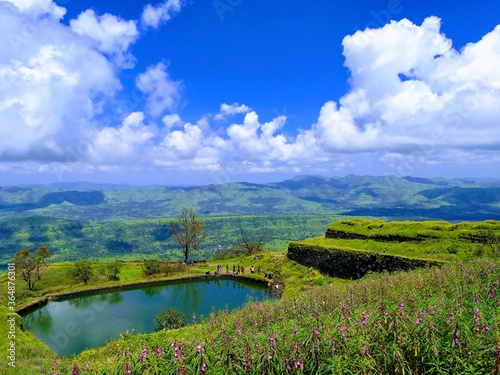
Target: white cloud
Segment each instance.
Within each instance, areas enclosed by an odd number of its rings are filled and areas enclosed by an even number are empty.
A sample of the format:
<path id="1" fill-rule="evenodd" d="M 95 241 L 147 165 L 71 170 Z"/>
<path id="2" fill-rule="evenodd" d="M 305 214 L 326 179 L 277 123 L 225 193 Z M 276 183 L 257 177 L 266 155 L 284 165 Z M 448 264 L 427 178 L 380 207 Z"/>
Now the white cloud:
<path id="1" fill-rule="evenodd" d="M 10 0 L 1 2 L 9 2 L 14 4 L 20 11 L 33 17 L 37 17 L 43 15 L 49 15 L 55 19 L 61 19 L 66 13 L 66 9 L 57 5 L 51 0 Z"/>
<path id="2" fill-rule="evenodd" d="M 177 124 L 181 123 L 181 119 L 179 115 L 177 114 L 168 114 L 170 115 L 165 115 L 162 119 L 162 121 L 166 128 L 169 130 Z"/>
<path id="3" fill-rule="evenodd" d="M 147 105 L 148 112 L 153 116 L 159 116 L 167 110 L 175 110 L 180 98 L 180 91 L 182 87 L 182 83 L 179 81 L 173 81 L 167 71 L 167 66 L 163 63 L 158 63 L 157 65 L 149 67 L 146 72 L 139 75 L 136 80 L 136 85 L 143 93 L 148 94 Z"/>
<path id="4" fill-rule="evenodd" d="M 495 67 L 500 66 L 500 51 L 497 47 L 500 39 L 500 27 L 484 36 L 479 42 L 469 44 L 461 52 L 453 49 L 451 40 L 440 32 L 440 20 L 436 17 L 428 17 L 420 27 L 405 19 L 398 22 L 393 21 L 380 29 L 368 29 L 347 37 L 343 40 L 345 63 L 351 73 L 351 91 L 335 103 L 330 101 L 324 105 L 317 122 L 313 127 L 314 136 L 323 149 L 330 153 L 375 152 L 411 153 L 420 150 L 430 159 L 439 160 L 439 155 L 443 150 L 456 148 L 491 149 L 493 145 L 500 145 L 500 130 L 494 119 L 500 117 L 500 72 Z"/>
<path id="5" fill-rule="evenodd" d="M 263 124 L 259 122 L 257 113 L 253 111 L 246 114 L 243 124 L 232 124 L 228 127 L 227 132 L 228 137 L 227 146 L 232 152 L 231 158 L 251 162 L 253 166 L 258 166 L 263 165 L 267 168 L 278 167 L 281 162 L 291 166 L 302 163 L 303 160 L 308 160 L 314 162 L 318 156 L 314 154 L 317 149 L 315 140 L 310 131 L 300 134 L 294 139 L 289 139 L 282 133 L 276 134 L 286 123 L 286 116 L 279 116 L 271 121 Z"/>
<path id="6" fill-rule="evenodd" d="M 149 4 L 144 8 L 141 16 L 141 20 L 144 27 L 158 28 L 160 26 L 170 20 L 173 16 L 181 11 L 182 4 L 182 0 L 166 0 L 154 6 Z"/>
<path id="7" fill-rule="evenodd" d="M 87 42 L 54 19 L 28 19 L 27 16 L 5 2 L 0 2 L 0 160 L 15 160 L 36 159 L 43 163 L 46 160 L 67 160 L 68 147 L 77 147 L 82 129 L 93 126 L 92 118 L 97 111 L 95 97 L 110 98 L 121 88 L 114 66 Z M 16 33 L 25 29 L 28 22 L 31 32 L 27 35 Z M 13 34 L 21 36 L 12 45 Z"/>
<path id="8" fill-rule="evenodd" d="M 220 162 L 221 156 L 226 146 L 226 142 L 221 138 L 213 133 L 207 125 L 205 119 L 202 119 L 195 124 L 185 123 L 182 130 L 177 130 L 169 132 L 158 146 L 154 148 L 154 164 L 158 166 L 165 167 L 170 169 L 193 170 L 217 170 L 221 168 Z"/>
<path id="9" fill-rule="evenodd" d="M 109 14 L 105 14 L 101 16 L 95 14 L 93 10 L 90 9 L 83 12 L 75 19 L 70 22 L 71 29 L 78 34 L 89 38 L 95 42 L 98 50 L 111 56 L 123 67 L 132 67 L 134 59 L 128 51 L 130 45 L 136 41 L 139 35 L 135 21 L 125 21 L 116 16 Z"/>
<path id="10" fill-rule="evenodd" d="M 92 144 L 89 151 L 89 155 L 93 161 L 102 164 L 102 163 L 110 165 L 125 163 L 136 163 L 142 161 L 136 159 L 139 155 L 148 161 L 148 149 L 144 146 L 148 145 L 157 132 L 156 128 L 152 126 L 148 126 L 144 124 L 145 115 L 141 112 L 134 112 L 127 116 L 120 127 L 116 128 L 112 127 L 105 127 L 93 135 Z"/>
<path id="11" fill-rule="evenodd" d="M 231 105 L 224 103 L 220 105 L 219 113 L 213 117 L 216 120 L 223 120 L 227 118 L 236 114 L 241 114 L 250 112 L 252 110 L 247 105 L 243 104 L 239 105 L 239 103 L 234 103 Z"/>

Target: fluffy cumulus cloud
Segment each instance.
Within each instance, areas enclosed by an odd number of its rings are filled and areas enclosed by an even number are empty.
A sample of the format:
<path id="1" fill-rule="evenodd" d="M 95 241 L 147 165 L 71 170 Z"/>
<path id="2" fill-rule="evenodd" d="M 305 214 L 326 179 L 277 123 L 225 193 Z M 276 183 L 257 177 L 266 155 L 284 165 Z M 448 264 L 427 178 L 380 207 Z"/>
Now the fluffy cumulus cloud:
<path id="1" fill-rule="evenodd" d="M 91 119 L 99 109 L 97 103 L 93 99 L 97 96 L 101 98 L 112 97 L 121 86 L 117 78 L 115 67 L 98 51 L 94 48 L 91 42 L 71 32 L 55 18 L 41 18 L 33 15 L 33 7 L 19 8 L 12 6 L 11 2 L 0 1 L 0 160 L 22 160 L 31 159 L 43 162 L 49 160 L 65 160 L 68 147 L 78 142 L 79 132 L 91 123 Z M 40 1 L 44 8 L 51 9 L 46 2 Z"/>
<path id="2" fill-rule="evenodd" d="M 250 112 L 252 110 L 247 105 L 243 104 L 239 105 L 239 103 L 234 103 L 231 105 L 224 103 L 220 105 L 219 113 L 213 117 L 216 120 L 223 120 L 236 114 L 241 114 Z"/>
<path id="3" fill-rule="evenodd" d="M 35 17 L 43 15 L 48 15 L 56 19 L 62 18 L 66 13 L 66 9 L 57 5 L 51 0 L 9 0 L 9 2 L 15 5 L 18 9 L 24 13 Z"/>
<path id="4" fill-rule="evenodd" d="M 184 123 L 181 130 L 171 130 L 166 134 L 161 142 L 154 149 L 154 158 L 153 163 L 158 166 L 169 169 L 192 170 L 207 170 L 212 171 L 221 169 L 220 159 L 226 147 L 225 141 L 211 130 L 206 119 L 203 118 L 195 124 L 189 123 Z"/>
<path id="5" fill-rule="evenodd" d="M 329 102 L 324 105 L 313 131 L 323 149 L 332 153 L 359 152 L 375 152 L 400 155 L 418 153 L 435 159 L 456 149 L 467 150 L 491 150 L 500 145 L 500 129 L 495 123 L 500 114 L 500 72 L 496 68 L 500 63 L 500 52 L 498 48 L 500 36 L 500 25 L 477 42 L 468 44 L 460 52 L 453 48 L 452 41 L 440 32 L 441 20 L 436 17 L 429 17 L 419 26 L 405 19 L 398 22 L 394 21 L 378 29 L 367 29 L 346 37 L 343 42 L 346 67 L 350 69 L 352 86 L 350 92 L 340 99 L 339 103 Z"/>
<path id="6" fill-rule="evenodd" d="M 92 160 L 100 165 L 104 163 L 111 164 L 132 163 L 139 164 L 142 162 L 141 158 L 148 159 L 149 146 L 152 138 L 157 134 L 157 130 L 155 126 L 151 125 L 149 126 L 144 123 L 145 117 L 144 113 L 140 112 L 134 112 L 127 116 L 120 127 L 107 127 L 102 129 L 91 136 L 92 142 L 90 146 L 89 154 Z"/>
<path id="7" fill-rule="evenodd" d="M 315 154 L 316 148 L 316 141 L 310 132 L 303 133 L 294 138 L 289 138 L 281 131 L 285 124 L 287 119 L 285 116 L 279 116 L 268 122 L 261 123 L 256 112 L 253 111 L 246 114 L 242 124 L 231 124 L 227 129 L 227 135 L 226 148 L 231 151 L 231 157 L 234 160 L 239 160 L 249 166 L 255 171 L 267 171 L 287 169 L 291 169 L 295 170 L 305 163 L 313 163 L 318 160 L 319 152 Z"/>
<path id="8" fill-rule="evenodd" d="M 135 42 L 139 35 L 135 21 L 125 21 L 116 16 L 109 14 L 105 14 L 101 16 L 97 15 L 93 10 L 89 9 L 79 15 L 78 18 L 70 21 L 71 30 L 80 35 L 85 36 L 94 41 L 98 50 L 113 57 L 121 65 L 125 67 L 132 67 L 134 59 L 128 51 L 131 44 Z"/>
<path id="9" fill-rule="evenodd" d="M 181 11 L 183 0 L 166 0 L 154 6 L 150 4 L 146 5 L 141 16 L 141 20 L 144 27 L 157 28 L 166 22 L 170 20 L 173 16 Z"/>
<path id="10" fill-rule="evenodd" d="M 154 116 L 159 116 L 167 110 L 171 111 L 175 109 L 179 102 L 180 98 L 180 91 L 182 87 L 182 83 L 179 81 L 174 81 L 170 76 L 164 63 L 158 63 L 157 65 L 149 67 L 145 73 L 139 75 L 136 80 L 137 89 L 148 95 L 147 104 L 147 109 L 150 114 Z"/>

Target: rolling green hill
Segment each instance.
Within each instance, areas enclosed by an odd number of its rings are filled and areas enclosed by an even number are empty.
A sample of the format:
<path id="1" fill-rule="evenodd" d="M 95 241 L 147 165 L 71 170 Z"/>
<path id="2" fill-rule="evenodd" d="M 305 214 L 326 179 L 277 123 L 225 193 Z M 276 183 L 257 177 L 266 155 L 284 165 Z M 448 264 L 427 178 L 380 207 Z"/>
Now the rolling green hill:
<path id="1" fill-rule="evenodd" d="M 175 216 L 184 207 L 192 207 L 202 216 L 292 214 L 339 214 L 355 216 L 382 216 L 387 217 L 454 220 L 483 220 L 500 218 L 500 181 L 471 181 L 417 178 L 413 177 L 398 178 L 393 176 L 378 177 L 350 175 L 342 178 L 299 176 L 290 180 L 269 184 L 233 183 L 195 187 L 162 187 L 136 188 L 123 186 L 97 185 L 78 183 L 52 186 L 12 187 L 0 188 L 0 220 L 33 216 L 45 216 L 69 219 L 100 221 L 120 219 L 138 219 Z"/>
<path id="2" fill-rule="evenodd" d="M 398 178 L 393 176 L 378 177 L 350 175 L 342 178 L 302 176 L 276 183 L 258 184 L 242 182 L 194 187 L 137 187 L 83 183 L 65 183 L 40 186 L 0 187 L 0 263 L 7 263 L 14 252 L 23 247 L 34 248 L 45 244 L 57 255 L 56 259 L 70 260 L 82 257 L 102 258 L 136 256 L 158 256 L 174 258 L 179 256 L 167 228 L 168 218 L 176 217 L 183 207 L 192 207 L 207 223 L 208 239 L 198 254 L 199 257 L 210 257 L 220 248 L 234 246 L 242 227 L 255 237 L 267 230 L 271 236 L 270 249 L 285 248 L 289 241 L 297 241 L 320 235 L 323 227 L 340 216 L 363 216 L 393 219 L 465 221 L 500 220 L 500 181 L 490 180 L 479 181 L 463 180 L 428 179 L 413 177 Z"/>

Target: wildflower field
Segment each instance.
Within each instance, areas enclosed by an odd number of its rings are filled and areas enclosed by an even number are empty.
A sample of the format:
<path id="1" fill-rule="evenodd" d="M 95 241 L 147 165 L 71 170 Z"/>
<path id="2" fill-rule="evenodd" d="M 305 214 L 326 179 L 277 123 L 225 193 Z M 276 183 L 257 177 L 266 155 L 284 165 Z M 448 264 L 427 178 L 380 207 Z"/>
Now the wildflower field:
<path id="1" fill-rule="evenodd" d="M 203 319 L 193 316 L 193 324 L 180 330 L 158 332 L 147 335 L 123 334 L 121 338 L 104 348 L 86 351 L 74 358 L 57 360 L 44 373 L 61 374 L 500 374 L 500 261 L 497 257 L 450 264 L 441 267 L 394 274 L 371 274 L 361 280 L 341 285 L 325 285 L 280 301 L 251 303 L 233 313 L 215 312 Z"/>

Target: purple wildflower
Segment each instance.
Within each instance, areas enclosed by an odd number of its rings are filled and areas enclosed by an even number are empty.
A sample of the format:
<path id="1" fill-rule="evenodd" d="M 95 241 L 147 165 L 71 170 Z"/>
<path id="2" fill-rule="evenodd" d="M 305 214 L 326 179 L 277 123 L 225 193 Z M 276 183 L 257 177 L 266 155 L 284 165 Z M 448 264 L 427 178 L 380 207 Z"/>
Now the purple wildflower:
<path id="1" fill-rule="evenodd" d="M 124 366 L 124 374 L 131 374 L 132 372 L 131 367 L 129 363 L 125 363 Z"/>
<path id="2" fill-rule="evenodd" d="M 367 324 L 367 320 L 368 316 L 366 313 L 367 312 L 362 311 L 362 324 L 365 325 Z"/>
<path id="3" fill-rule="evenodd" d="M 271 334 L 269 337 L 269 341 L 271 345 L 273 344 L 275 337 L 275 335 Z"/>
<path id="4" fill-rule="evenodd" d="M 296 359 L 295 362 L 295 368 L 297 368 L 297 369 L 302 367 L 303 363 L 304 362 L 300 359 Z"/>

